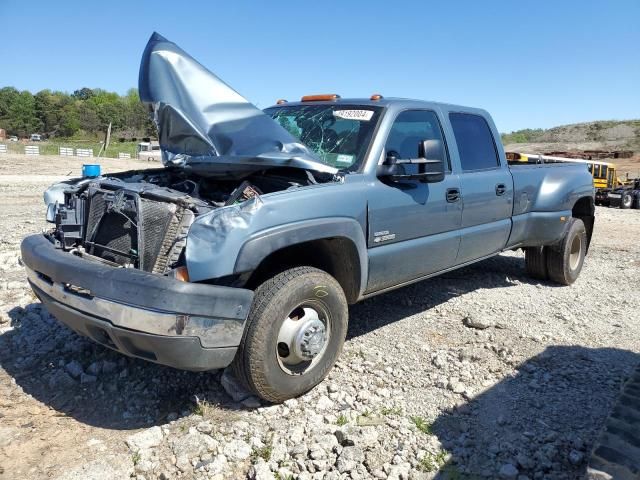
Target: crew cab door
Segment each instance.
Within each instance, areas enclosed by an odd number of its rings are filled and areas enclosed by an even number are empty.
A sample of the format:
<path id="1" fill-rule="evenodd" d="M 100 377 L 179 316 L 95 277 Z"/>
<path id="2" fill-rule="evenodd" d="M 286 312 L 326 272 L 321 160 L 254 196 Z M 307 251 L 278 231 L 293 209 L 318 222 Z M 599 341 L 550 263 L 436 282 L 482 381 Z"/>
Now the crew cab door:
<path id="1" fill-rule="evenodd" d="M 419 180 L 389 181 L 376 177 L 368 196 L 368 227 L 369 270 L 368 293 L 407 282 L 454 265 L 459 245 L 459 234 L 462 212 L 459 176 L 452 173 L 440 122 L 436 113 L 430 110 L 406 110 L 397 114 L 387 136 L 383 157 L 390 153 L 399 159 L 417 158 L 419 143 L 425 140 L 436 140 L 442 143 L 441 156 L 445 163 L 445 176 L 443 182 L 425 183 Z M 405 175 L 418 173 L 418 165 L 403 165 Z"/>
<path id="2" fill-rule="evenodd" d="M 463 205 L 460 246 L 455 264 L 461 264 L 488 256 L 500 251 L 505 247 L 510 233 L 513 196 L 513 179 L 506 163 L 501 162 L 495 137 L 486 119 L 478 114 L 450 112 L 449 118 L 455 141 L 460 167 L 461 192 Z"/>

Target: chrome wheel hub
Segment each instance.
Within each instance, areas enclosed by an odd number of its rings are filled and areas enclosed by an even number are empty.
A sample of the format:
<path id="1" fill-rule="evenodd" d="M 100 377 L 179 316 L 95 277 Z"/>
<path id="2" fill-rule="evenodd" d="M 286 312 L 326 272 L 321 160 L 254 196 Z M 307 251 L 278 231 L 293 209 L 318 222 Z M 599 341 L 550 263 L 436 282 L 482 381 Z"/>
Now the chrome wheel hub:
<path id="1" fill-rule="evenodd" d="M 318 319 L 312 319 L 305 324 L 300 330 L 295 343 L 295 349 L 300 352 L 301 356 L 310 360 L 320 353 L 326 341 L 326 329 L 323 323 Z"/>
<path id="2" fill-rule="evenodd" d="M 581 257 L 582 243 L 580 236 L 576 236 L 572 241 L 570 249 L 569 264 L 571 270 L 574 271 L 578 266 Z"/>
<path id="3" fill-rule="evenodd" d="M 284 321 L 278 334 L 277 352 L 278 362 L 285 372 L 292 374 L 300 374 L 309 368 L 322 356 L 328 342 L 329 334 L 326 319 L 322 319 L 319 313 L 315 308 L 306 306 L 296 308 Z"/>

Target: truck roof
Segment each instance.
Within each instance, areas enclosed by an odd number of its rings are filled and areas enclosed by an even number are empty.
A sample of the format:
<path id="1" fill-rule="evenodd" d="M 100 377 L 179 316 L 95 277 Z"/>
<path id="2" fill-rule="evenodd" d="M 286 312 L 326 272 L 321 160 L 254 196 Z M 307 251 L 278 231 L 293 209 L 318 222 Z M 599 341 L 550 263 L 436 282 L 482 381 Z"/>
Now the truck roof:
<path id="1" fill-rule="evenodd" d="M 287 101 L 268 108 L 291 106 L 322 104 L 327 104 L 373 106 L 377 106 L 386 107 L 393 106 L 401 108 L 426 108 L 443 107 L 447 110 L 466 111 L 485 111 L 475 108 L 440 102 L 413 99 L 393 97 L 383 97 L 378 100 L 373 100 L 370 98 L 339 98 L 330 100 L 310 101 Z"/>

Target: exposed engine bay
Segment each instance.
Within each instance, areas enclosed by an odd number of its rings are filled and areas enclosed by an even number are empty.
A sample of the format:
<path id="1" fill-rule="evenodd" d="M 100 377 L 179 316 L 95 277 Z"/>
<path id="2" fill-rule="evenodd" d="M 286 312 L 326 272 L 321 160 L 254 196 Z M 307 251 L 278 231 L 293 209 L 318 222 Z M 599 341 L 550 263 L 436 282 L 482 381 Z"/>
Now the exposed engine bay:
<path id="1" fill-rule="evenodd" d="M 252 201 L 260 203 L 260 195 L 336 180 L 342 174 L 269 115 L 257 108 L 176 45 L 155 33 L 149 41 L 141 62 L 139 89 L 141 100 L 148 105 L 157 127 L 164 168 L 134 171 L 99 177 L 74 180 L 52 186 L 45 194 L 48 220 L 57 225 L 48 235 L 57 247 L 88 259 L 108 264 L 115 267 L 132 268 L 163 275 L 169 274 L 186 263 L 185 250 L 189 229 L 197 230 L 199 217 L 211 213 L 200 221 L 212 220 L 206 227 L 207 248 L 213 248 L 217 238 L 242 228 L 240 220 L 255 213 Z M 212 239 L 209 231 L 215 232 Z"/>
<path id="2" fill-rule="evenodd" d="M 205 175 L 181 168 L 163 168 L 127 172 L 91 179 L 86 179 L 64 186 L 64 200 L 55 207 L 55 228 L 49 235 L 57 247 L 77 255 L 117 267 L 134 268 L 158 274 L 167 274 L 184 263 L 184 250 L 189 229 L 196 218 L 215 209 L 243 203 L 264 194 L 319 183 L 313 174 L 305 170 L 284 168 L 255 172 L 237 180 Z"/>

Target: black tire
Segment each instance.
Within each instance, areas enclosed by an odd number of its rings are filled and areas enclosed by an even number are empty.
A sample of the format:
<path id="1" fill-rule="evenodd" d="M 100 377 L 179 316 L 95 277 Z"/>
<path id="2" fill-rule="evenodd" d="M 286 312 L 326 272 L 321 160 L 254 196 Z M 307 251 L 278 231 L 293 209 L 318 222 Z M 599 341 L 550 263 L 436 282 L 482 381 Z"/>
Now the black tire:
<path id="1" fill-rule="evenodd" d="M 623 209 L 630 209 L 633 203 L 633 197 L 631 193 L 632 192 L 623 192 L 620 201 L 620 208 Z"/>
<path id="2" fill-rule="evenodd" d="M 547 261 L 547 247 L 528 247 L 524 249 L 525 253 L 525 265 L 527 273 L 530 277 L 540 280 L 548 280 Z"/>
<path id="3" fill-rule="evenodd" d="M 297 267 L 281 272 L 257 287 L 243 338 L 233 363 L 233 369 L 236 376 L 246 387 L 267 401 L 278 403 L 305 393 L 320 383 L 325 377 L 340 355 L 346 335 L 348 322 L 348 307 L 346 298 L 340 285 L 332 276 L 321 270 L 310 267 Z M 308 365 L 308 369 L 302 370 L 307 362 L 303 362 L 298 366 L 288 366 L 283 363 L 282 346 L 278 337 L 285 320 L 290 321 L 295 312 L 299 311 L 304 307 L 313 309 L 327 326 L 328 338 L 323 344 L 323 349 Z M 287 371 L 288 368 L 297 368 L 296 372 Z"/>
<path id="4" fill-rule="evenodd" d="M 578 277 L 582 268 L 587 248 L 587 236 L 585 227 L 583 221 L 572 217 L 566 235 L 559 244 L 547 247 L 547 269 L 550 280 L 563 285 L 571 285 Z"/>
<path id="5" fill-rule="evenodd" d="M 635 193 L 633 203 L 631 208 L 636 209 L 640 209 L 640 192 L 636 192 L 638 193 Z"/>

